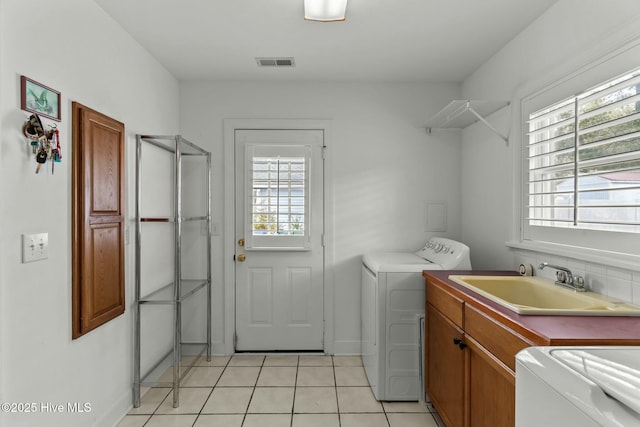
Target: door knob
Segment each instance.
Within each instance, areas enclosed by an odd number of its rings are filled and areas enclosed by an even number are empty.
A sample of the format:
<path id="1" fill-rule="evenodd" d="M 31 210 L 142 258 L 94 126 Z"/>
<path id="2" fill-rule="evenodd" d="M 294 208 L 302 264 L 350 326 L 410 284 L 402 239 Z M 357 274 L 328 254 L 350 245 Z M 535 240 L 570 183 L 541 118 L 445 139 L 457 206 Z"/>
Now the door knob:
<path id="1" fill-rule="evenodd" d="M 246 255 L 243 253 L 237 255 L 237 260 L 240 262 L 244 262 L 246 259 Z"/>

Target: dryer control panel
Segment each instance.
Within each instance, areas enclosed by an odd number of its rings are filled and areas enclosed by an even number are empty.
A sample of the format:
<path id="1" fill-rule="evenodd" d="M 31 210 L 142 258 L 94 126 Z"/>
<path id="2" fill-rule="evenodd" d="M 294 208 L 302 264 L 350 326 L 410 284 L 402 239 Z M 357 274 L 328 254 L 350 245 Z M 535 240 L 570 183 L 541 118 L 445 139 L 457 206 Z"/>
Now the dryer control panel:
<path id="1" fill-rule="evenodd" d="M 435 237 L 430 239 L 420 251 L 416 252 L 417 255 L 433 263 L 440 264 L 444 270 L 455 269 L 470 270 L 471 268 L 469 249 L 465 244 L 454 240 L 439 237 Z"/>

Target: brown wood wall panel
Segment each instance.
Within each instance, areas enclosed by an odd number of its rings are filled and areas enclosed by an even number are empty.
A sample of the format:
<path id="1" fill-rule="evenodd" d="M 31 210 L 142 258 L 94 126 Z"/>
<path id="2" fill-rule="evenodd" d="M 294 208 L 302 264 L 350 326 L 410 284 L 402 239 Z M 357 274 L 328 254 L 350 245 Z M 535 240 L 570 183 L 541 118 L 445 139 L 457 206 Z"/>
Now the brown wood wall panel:
<path id="1" fill-rule="evenodd" d="M 119 122 L 80 104 L 73 102 L 72 204 L 72 335 L 75 339 L 125 312 L 124 256 L 124 125 Z"/>

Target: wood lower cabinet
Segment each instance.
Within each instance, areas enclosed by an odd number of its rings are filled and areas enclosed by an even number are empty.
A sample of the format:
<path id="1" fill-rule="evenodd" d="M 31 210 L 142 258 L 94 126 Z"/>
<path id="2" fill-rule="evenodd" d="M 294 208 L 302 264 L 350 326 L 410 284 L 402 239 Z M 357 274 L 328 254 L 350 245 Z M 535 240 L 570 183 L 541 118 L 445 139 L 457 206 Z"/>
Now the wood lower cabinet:
<path id="1" fill-rule="evenodd" d="M 426 271 L 422 274 L 426 278 L 425 377 L 425 389 L 447 427 L 503 427 L 515 425 L 515 357 L 520 350 L 535 345 L 589 346 L 594 345 L 640 345 L 640 317 L 624 316 L 520 316 L 448 280 L 450 274 L 516 275 L 515 272 Z"/>
<path id="2" fill-rule="evenodd" d="M 447 291 L 441 286 L 427 282 L 426 327 L 426 372 L 425 379 L 427 392 L 442 419 L 448 427 L 508 427 L 515 425 L 515 354 L 520 350 L 533 344 Z"/>
<path id="3" fill-rule="evenodd" d="M 468 391 L 467 395 L 468 417 L 467 425 L 475 427 L 506 427 L 515 425 L 515 374 L 482 346 L 467 335 L 466 340 L 468 347 Z"/>
<path id="4" fill-rule="evenodd" d="M 431 307 L 426 311 L 427 335 L 427 342 L 428 361 L 425 378 L 427 382 L 428 393 L 443 419 L 448 426 L 464 426 L 464 412 L 463 412 L 465 393 L 464 378 L 465 352 L 453 343 L 453 339 L 464 340 L 463 332 L 438 311 Z"/>

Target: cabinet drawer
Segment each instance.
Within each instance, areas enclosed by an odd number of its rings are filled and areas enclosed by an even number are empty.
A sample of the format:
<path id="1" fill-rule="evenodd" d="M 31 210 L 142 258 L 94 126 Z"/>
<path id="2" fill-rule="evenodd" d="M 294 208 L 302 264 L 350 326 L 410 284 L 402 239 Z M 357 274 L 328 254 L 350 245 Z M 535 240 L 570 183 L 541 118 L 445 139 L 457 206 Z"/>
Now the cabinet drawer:
<path id="1" fill-rule="evenodd" d="M 466 305 L 464 309 L 465 332 L 511 369 L 515 371 L 515 355 L 522 349 L 535 344 L 525 339 L 510 329 L 487 316 L 473 307 Z"/>
<path id="2" fill-rule="evenodd" d="M 429 303 L 443 314 L 458 327 L 463 329 L 463 311 L 464 301 L 447 292 L 440 287 L 428 281 L 426 283 L 426 299 Z"/>

